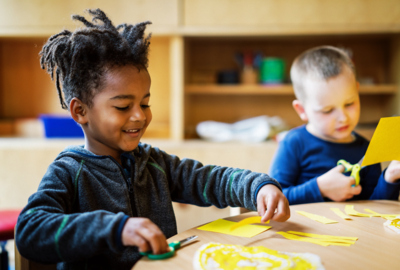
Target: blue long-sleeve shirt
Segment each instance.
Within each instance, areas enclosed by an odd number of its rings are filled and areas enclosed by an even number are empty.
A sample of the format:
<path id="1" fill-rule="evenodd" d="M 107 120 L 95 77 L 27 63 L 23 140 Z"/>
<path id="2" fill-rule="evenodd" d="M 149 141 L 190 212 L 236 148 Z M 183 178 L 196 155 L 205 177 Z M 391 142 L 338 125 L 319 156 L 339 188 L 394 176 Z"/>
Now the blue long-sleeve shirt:
<path id="1" fill-rule="evenodd" d="M 274 157 L 270 170 L 270 176 L 279 181 L 282 187 L 284 194 L 291 205 L 305 203 L 322 202 L 330 199 L 322 197 L 317 182 L 317 178 L 337 165 L 338 160 L 343 159 L 352 164 L 357 163 L 365 154 L 369 143 L 366 139 L 355 133 L 354 132 L 355 140 L 350 143 L 335 143 L 322 140 L 309 133 L 304 125 L 291 130 L 280 143 L 277 151 Z M 360 172 L 360 184 L 362 187 L 362 192 L 354 197 L 350 200 L 381 199 L 398 199 L 400 187 L 400 183 L 389 183 L 384 180 L 384 173 L 381 172 L 380 163 L 363 168 Z"/>

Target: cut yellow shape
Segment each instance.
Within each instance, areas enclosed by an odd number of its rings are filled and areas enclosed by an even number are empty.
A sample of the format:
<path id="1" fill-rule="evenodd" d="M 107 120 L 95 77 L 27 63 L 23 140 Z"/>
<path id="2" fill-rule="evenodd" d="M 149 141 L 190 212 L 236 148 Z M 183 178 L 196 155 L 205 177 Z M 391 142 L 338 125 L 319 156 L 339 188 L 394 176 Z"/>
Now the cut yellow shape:
<path id="1" fill-rule="evenodd" d="M 351 218 L 345 214 L 338 208 L 330 208 L 333 212 L 343 219 L 347 220 L 351 220 Z"/>
<path id="2" fill-rule="evenodd" d="M 332 236 L 330 237 L 332 238 L 326 238 L 320 237 L 323 235 L 321 235 L 317 238 L 309 237 L 305 237 L 297 235 L 301 232 L 278 232 L 276 233 L 281 235 L 287 239 L 291 240 L 307 242 L 317 244 L 323 246 L 335 245 L 338 246 L 349 246 L 355 243 L 355 241 L 346 239 L 340 239 L 340 237 Z M 324 237 L 328 237 L 330 236 L 326 236 Z M 296 234 L 293 233 L 298 233 Z"/>
<path id="3" fill-rule="evenodd" d="M 231 227 L 237 223 L 235 222 L 222 219 L 219 219 L 214 221 L 197 228 L 197 229 L 201 230 L 214 232 L 226 234 L 235 236 L 246 237 L 252 237 L 265 231 L 271 228 L 271 226 L 246 225 L 240 227 L 233 231 L 230 230 Z"/>
<path id="4" fill-rule="evenodd" d="M 252 217 L 246 218 L 240 221 L 233 225 L 230 229 L 231 231 L 235 229 L 245 225 L 258 223 L 262 223 L 264 222 L 261 222 L 261 217 L 259 216 L 256 216 Z M 265 223 L 269 223 L 269 220 L 266 222 Z"/>
<path id="5" fill-rule="evenodd" d="M 338 223 L 337 221 L 330 219 L 326 218 L 326 217 L 310 213 L 303 211 L 295 211 L 299 214 L 307 217 L 315 221 L 320 222 L 326 224 Z"/>
<path id="6" fill-rule="evenodd" d="M 365 209 L 363 210 L 372 214 L 374 214 L 374 216 L 379 217 L 380 217 L 384 218 L 388 220 L 392 220 L 396 218 L 396 216 L 400 216 L 400 214 L 381 214 L 369 209 Z"/>
<path id="7" fill-rule="evenodd" d="M 397 134 L 400 134 L 400 117 L 398 116 L 396 117 L 389 117 L 381 118 L 375 130 L 372 138 L 370 142 L 364 158 L 361 166 L 366 166 L 387 161 L 396 160 L 400 160 L 400 141 Z"/>
<path id="8" fill-rule="evenodd" d="M 354 241 L 358 240 L 358 237 L 353 237 L 339 236 L 327 235 L 323 235 L 308 233 L 293 231 L 289 231 L 286 233 L 288 233 L 305 236 L 315 238 L 325 239 L 334 240 L 349 240 Z"/>
<path id="9" fill-rule="evenodd" d="M 370 217 L 374 216 L 373 214 L 369 214 L 361 213 L 357 211 L 354 209 L 354 205 L 346 205 L 345 207 L 345 211 L 347 215 L 355 216 L 366 217 Z"/>

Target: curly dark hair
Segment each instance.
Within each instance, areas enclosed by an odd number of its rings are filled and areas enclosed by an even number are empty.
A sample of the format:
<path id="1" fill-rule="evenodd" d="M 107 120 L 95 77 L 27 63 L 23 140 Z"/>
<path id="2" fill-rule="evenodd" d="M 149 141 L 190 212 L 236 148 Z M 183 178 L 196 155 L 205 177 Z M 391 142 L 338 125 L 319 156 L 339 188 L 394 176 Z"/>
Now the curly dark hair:
<path id="1" fill-rule="evenodd" d="M 86 26 L 73 32 L 65 30 L 50 37 L 39 54 L 41 57 L 40 61 L 42 69 L 46 69 L 54 81 L 54 72 L 56 75 L 56 85 L 61 105 L 63 109 L 67 109 L 72 98 L 76 97 L 89 106 L 92 106 L 92 99 L 95 94 L 100 91 L 104 83 L 102 79 L 105 72 L 114 67 L 129 65 L 133 65 L 140 69 L 142 68 L 147 69 L 148 65 L 148 50 L 150 43 L 149 41 L 151 34 L 144 38 L 144 32 L 147 24 L 152 24 L 148 21 L 142 22 L 135 25 L 122 24 L 115 27 L 103 11 L 99 9 L 91 10 L 87 11 L 93 16 L 92 23 L 88 21 L 83 17 L 78 15 L 73 15 L 72 18 L 81 22 Z"/>

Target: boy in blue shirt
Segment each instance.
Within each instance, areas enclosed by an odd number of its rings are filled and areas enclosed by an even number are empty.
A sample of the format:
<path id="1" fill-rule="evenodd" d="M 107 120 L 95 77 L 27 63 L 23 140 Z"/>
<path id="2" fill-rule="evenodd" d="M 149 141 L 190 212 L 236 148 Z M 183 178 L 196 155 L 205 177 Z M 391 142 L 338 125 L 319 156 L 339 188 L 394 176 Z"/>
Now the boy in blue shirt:
<path id="1" fill-rule="evenodd" d="M 337 162 L 342 158 L 352 164 L 359 162 L 366 152 L 369 142 L 354 131 L 360 116 L 359 84 L 356 80 L 354 65 L 346 53 L 337 48 L 329 46 L 323 46 L 307 50 L 296 58 L 291 68 L 291 78 L 297 100 L 293 100 L 293 107 L 302 120 L 308 124 L 292 129 L 280 143 L 270 169 L 270 175 L 279 181 L 290 204 L 321 202 L 327 200 L 337 201 L 371 199 L 398 199 L 400 186 L 399 162 L 393 161 L 385 172 L 381 173 L 380 164 L 369 166 L 360 171 L 360 185 L 354 186 L 355 180 L 351 177 L 343 174 L 344 169 L 342 165 L 337 166 Z"/>
<path id="2" fill-rule="evenodd" d="M 140 256 L 139 251 L 151 251 L 157 255 L 168 251 L 167 239 L 177 233 L 176 221 L 171 201 L 204 206 L 214 205 L 218 207 L 239 206 L 258 211 L 263 220 L 286 221 L 290 215 L 289 204 L 281 191 L 279 183 L 265 174 L 225 167 L 204 165 L 194 160 L 178 158 L 150 145 L 139 143 L 152 118 L 150 107 L 150 76 L 147 70 L 149 37 L 143 37 L 147 22 L 131 25 L 123 24 L 115 28 L 103 11 L 97 9 L 88 11 L 94 17 L 92 23 L 77 14 L 73 18 L 82 22 L 86 27 L 72 32 L 65 30 L 51 37 L 41 51 L 41 64 L 51 75 L 56 74 L 56 84 L 62 108 L 67 108 L 75 121 L 81 125 L 85 136 L 85 144 L 81 146 L 71 146 L 62 151 L 49 167 L 40 184 L 37 192 L 30 197 L 28 203 L 19 217 L 16 229 L 16 244 L 21 254 L 26 258 L 44 263 L 57 263 L 57 269 L 131 269 Z"/>

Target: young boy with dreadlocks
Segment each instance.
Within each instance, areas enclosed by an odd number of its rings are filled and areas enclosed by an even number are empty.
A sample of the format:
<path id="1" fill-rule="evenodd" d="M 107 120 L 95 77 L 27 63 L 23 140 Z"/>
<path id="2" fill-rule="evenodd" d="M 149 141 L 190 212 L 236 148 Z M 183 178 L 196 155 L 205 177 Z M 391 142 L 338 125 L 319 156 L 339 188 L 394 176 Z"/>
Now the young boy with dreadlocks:
<path id="1" fill-rule="evenodd" d="M 143 135 L 152 118 L 150 107 L 150 76 L 147 70 L 149 37 L 143 37 L 147 22 L 131 25 L 125 24 L 115 27 L 103 12 L 98 9 L 88 11 L 93 17 L 93 24 L 81 16 L 74 15 L 74 19 L 81 21 L 87 27 L 72 32 L 65 30 L 51 37 L 41 51 L 41 64 L 51 75 L 56 74 L 56 84 L 62 107 L 68 109 L 74 120 L 81 125 L 85 136 L 85 144 L 81 146 L 68 146 L 49 167 L 40 184 L 37 192 L 30 197 L 27 205 L 20 215 L 16 229 L 16 243 L 19 251 L 26 258 L 44 263 L 58 263 L 58 269 L 130 269 L 140 257 L 139 251 L 151 251 L 157 255 L 168 251 L 167 238 L 177 234 L 177 228 L 172 201 L 203 206 L 214 205 L 218 207 L 239 206 L 258 211 L 263 220 L 285 221 L 289 218 L 290 212 L 287 200 L 281 191 L 279 183 L 265 174 L 225 167 L 204 165 L 197 161 L 188 159 L 180 159 L 148 144 L 140 143 L 140 139 Z"/>

